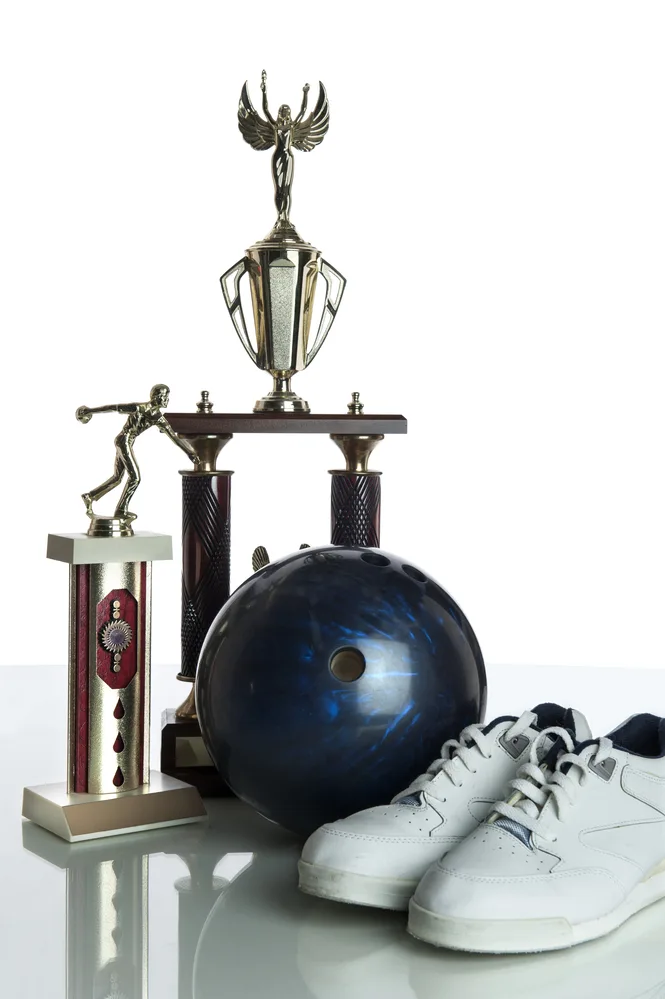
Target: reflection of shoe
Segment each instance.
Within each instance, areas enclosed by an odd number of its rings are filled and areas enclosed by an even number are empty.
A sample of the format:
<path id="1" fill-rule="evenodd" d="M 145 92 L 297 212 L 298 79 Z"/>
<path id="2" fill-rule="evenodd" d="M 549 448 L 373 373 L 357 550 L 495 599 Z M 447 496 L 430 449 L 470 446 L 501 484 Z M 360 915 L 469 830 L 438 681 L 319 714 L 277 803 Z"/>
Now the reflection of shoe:
<path id="1" fill-rule="evenodd" d="M 566 996 L 575 999 L 665 999 L 665 950 L 662 945 L 665 932 L 665 900 L 634 916 L 630 922 L 608 937 L 571 949 L 531 955 L 474 955 L 419 946 L 413 951 L 409 965 L 409 986 L 415 999 L 443 999 L 461 996 L 465 999 L 490 999 L 493 995 L 515 999 L 561 999 Z"/>
<path id="2" fill-rule="evenodd" d="M 473 725 L 463 731 L 459 740 L 449 740 L 442 748 L 441 757 L 388 805 L 371 808 L 320 828 L 306 841 L 299 866 L 300 888 L 307 893 L 335 900 L 392 909 L 407 909 L 409 899 L 428 866 L 461 841 L 482 822 L 494 801 L 501 795 L 519 767 L 528 760 L 531 747 L 543 729 L 556 726 L 563 732 L 568 729 L 578 741 L 591 735 L 585 719 L 576 711 L 545 703 L 518 718 L 502 717 L 484 727 Z"/>
<path id="3" fill-rule="evenodd" d="M 553 772 L 544 774 L 532 760 L 512 783 L 515 793 L 508 802 L 497 803 L 495 812 L 456 849 L 426 872 L 410 905 L 409 931 L 416 937 L 436 945 L 477 952 L 516 953 L 558 949 L 606 935 L 642 909 L 665 896 L 665 719 L 646 714 L 633 716 L 607 737 L 573 746 L 566 737 L 570 751 L 559 756 Z"/>

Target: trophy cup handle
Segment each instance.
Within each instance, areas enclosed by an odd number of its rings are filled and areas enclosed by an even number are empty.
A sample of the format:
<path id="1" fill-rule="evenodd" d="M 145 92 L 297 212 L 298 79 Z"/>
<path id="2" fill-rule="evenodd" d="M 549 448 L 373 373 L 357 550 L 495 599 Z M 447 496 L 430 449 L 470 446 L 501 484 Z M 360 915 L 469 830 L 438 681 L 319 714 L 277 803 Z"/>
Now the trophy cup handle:
<path id="1" fill-rule="evenodd" d="M 258 364 L 258 355 L 252 344 L 248 334 L 240 296 L 239 286 L 242 276 L 248 270 L 247 258 L 245 256 L 220 277 L 220 282 L 226 304 L 237 334 L 244 348 L 254 363 Z"/>
<path id="2" fill-rule="evenodd" d="M 346 283 L 346 279 L 331 265 L 327 261 L 321 260 L 320 274 L 326 282 L 326 298 L 318 330 L 311 350 L 307 353 L 305 366 L 309 365 L 319 351 L 329 332 L 337 313 L 342 298 Z M 336 290 L 332 291 L 334 280 L 336 284 Z"/>

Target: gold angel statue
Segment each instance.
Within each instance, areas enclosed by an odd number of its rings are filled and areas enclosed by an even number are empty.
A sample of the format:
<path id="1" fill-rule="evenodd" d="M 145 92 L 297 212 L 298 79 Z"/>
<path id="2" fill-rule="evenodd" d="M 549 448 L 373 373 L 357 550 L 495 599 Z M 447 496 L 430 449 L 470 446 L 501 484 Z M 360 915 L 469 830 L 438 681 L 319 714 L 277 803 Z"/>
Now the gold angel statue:
<path id="1" fill-rule="evenodd" d="M 275 203 L 278 214 L 278 226 L 288 226 L 293 176 L 293 148 L 306 152 L 311 150 L 323 140 L 329 125 L 329 106 L 324 84 L 319 83 L 319 96 L 314 110 L 305 118 L 308 101 L 309 83 L 304 86 L 301 108 L 296 118 L 292 119 L 289 105 L 284 104 L 279 107 L 277 118 L 273 119 L 268 107 L 266 73 L 264 69 L 261 82 L 263 118 L 254 108 L 249 96 L 247 82 L 243 85 L 238 110 L 239 128 L 245 140 L 256 150 L 266 150 L 274 147 L 272 169 L 275 192 Z"/>

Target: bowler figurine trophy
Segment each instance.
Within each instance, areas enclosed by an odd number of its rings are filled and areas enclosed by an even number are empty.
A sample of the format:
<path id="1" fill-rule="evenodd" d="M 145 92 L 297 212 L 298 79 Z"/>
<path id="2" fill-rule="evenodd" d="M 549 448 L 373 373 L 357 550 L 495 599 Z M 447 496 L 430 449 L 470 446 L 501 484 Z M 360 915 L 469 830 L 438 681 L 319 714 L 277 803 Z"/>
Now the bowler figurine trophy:
<path id="1" fill-rule="evenodd" d="M 231 471 L 217 471 L 215 459 L 234 434 L 328 433 L 344 454 L 346 468 L 331 471 L 331 543 L 373 546 L 380 545 L 380 472 L 368 468 L 369 455 L 386 434 L 406 434 L 406 418 L 398 415 L 376 416 L 365 414 L 358 393 L 354 393 L 345 414 L 325 415 L 311 413 L 308 403 L 293 391 L 291 378 L 311 363 L 320 350 L 337 315 L 346 283 L 345 278 L 301 237 L 290 218 L 295 151 L 309 152 L 322 142 L 329 128 L 329 104 L 325 88 L 320 82 L 315 108 L 307 115 L 309 85 L 305 84 L 299 113 L 293 119 L 289 105 L 281 104 L 275 118 L 269 110 L 265 70 L 261 78 L 262 115 L 254 108 L 245 82 L 238 107 L 238 126 L 243 137 L 255 150 L 273 150 L 272 171 L 277 217 L 267 237 L 250 246 L 244 257 L 220 277 L 223 295 L 237 335 L 255 365 L 273 376 L 273 389 L 255 403 L 252 413 L 215 413 L 205 392 L 194 413 L 169 414 L 168 422 L 180 438 L 187 441 L 202 459 L 196 469 L 183 473 L 183 540 L 182 645 L 180 679 L 194 682 L 201 646 L 208 630 L 229 594 Z M 226 792 L 202 744 L 193 691 L 177 711 L 164 712 L 162 736 L 162 770 L 195 784 L 205 794 Z M 241 279 L 248 274 L 254 327 L 251 336 L 241 301 Z M 326 287 L 322 302 L 314 302 L 321 278 Z"/>
<path id="2" fill-rule="evenodd" d="M 170 399 L 167 385 L 155 385 L 147 402 L 78 408 L 75 416 L 84 424 L 96 413 L 118 412 L 128 417 L 115 442 L 116 453 L 113 474 L 98 487 L 82 495 L 90 523 L 86 534 L 49 534 L 47 557 L 70 565 L 69 630 L 69 700 L 67 782 L 24 789 L 23 816 L 70 842 L 147 829 L 199 821 L 207 817 L 196 788 L 149 769 L 151 600 L 151 562 L 171 558 L 171 537 L 133 530 L 129 502 L 141 480 L 133 449 L 135 438 L 154 425 L 198 462 L 187 442 L 177 437 L 161 412 Z M 121 484 L 126 475 L 125 485 L 113 516 L 96 515 L 93 503 Z"/>

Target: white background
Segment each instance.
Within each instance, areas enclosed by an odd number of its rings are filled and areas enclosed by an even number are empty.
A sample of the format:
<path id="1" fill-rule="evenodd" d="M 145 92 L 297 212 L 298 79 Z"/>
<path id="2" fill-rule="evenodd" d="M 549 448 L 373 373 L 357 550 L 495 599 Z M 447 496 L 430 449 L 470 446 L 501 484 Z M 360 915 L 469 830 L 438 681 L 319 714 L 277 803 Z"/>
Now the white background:
<path id="1" fill-rule="evenodd" d="M 258 104 L 261 68 L 268 69 L 270 102 L 298 105 L 303 82 L 325 81 L 332 107 L 330 134 L 312 154 L 296 154 L 293 220 L 349 281 L 339 318 L 319 358 L 294 384 L 317 412 L 343 411 L 352 390 L 361 390 L 368 412 L 405 413 L 410 435 L 383 441 L 373 464 L 384 471 L 383 545 L 429 570 L 456 597 L 470 618 L 490 663 L 664 667 L 663 363 L 665 187 L 665 7 L 661 2 L 593 0 L 390 3 L 57 2 L 5 1 L 0 16 L 0 162 L 3 379 L 2 600 L 4 623 L 0 657 L 5 664 L 56 663 L 66 658 L 67 567 L 44 560 L 46 532 L 86 529 L 80 494 L 110 474 L 118 416 L 100 416 L 84 427 L 73 419 L 76 406 L 144 399 L 156 380 L 172 386 L 172 411 L 192 410 L 202 388 L 208 388 L 218 411 L 247 411 L 270 384 L 241 350 L 224 307 L 217 278 L 271 227 L 274 215 L 269 154 L 253 152 L 236 130 L 236 103 L 245 77 Z M 329 469 L 340 465 L 337 450 L 326 437 L 237 438 L 226 447 L 221 467 L 233 467 L 234 584 L 248 574 L 252 547 L 265 543 L 273 556 L 328 540 Z M 173 533 L 177 559 L 155 567 L 153 661 L 176 664 L 179 646 L 180 453 L 164 436 L 149 432 L 136 446 L 144 480 L 134 502 L 140 528 Z"/>

